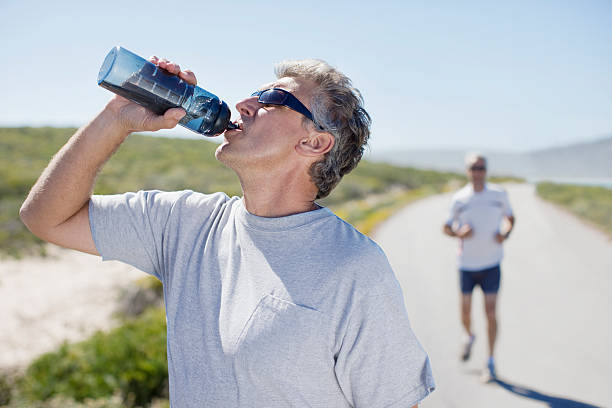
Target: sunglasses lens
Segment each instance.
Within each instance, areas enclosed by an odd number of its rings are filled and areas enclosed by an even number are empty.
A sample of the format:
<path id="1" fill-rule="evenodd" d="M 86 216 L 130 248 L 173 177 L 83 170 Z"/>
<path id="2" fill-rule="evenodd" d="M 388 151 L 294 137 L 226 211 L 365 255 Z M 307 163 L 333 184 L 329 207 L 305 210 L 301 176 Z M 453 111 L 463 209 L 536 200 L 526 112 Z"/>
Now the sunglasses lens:
<path id="1" fill-rule="evenodd" d="M 266 91 L 261 94 L 259 100 L 261 103 L 272 104 L 277 104 L 279 105 L 284 103 L 288 95 L 281 91 L 272 89 Z"/>
<path id="2" fill-rule="evenodd" d="M 486 169 L 486 167 L 482 166 L 475 166 L 471 167 L 471 170 L 474 171 L 485 171 Z"/>

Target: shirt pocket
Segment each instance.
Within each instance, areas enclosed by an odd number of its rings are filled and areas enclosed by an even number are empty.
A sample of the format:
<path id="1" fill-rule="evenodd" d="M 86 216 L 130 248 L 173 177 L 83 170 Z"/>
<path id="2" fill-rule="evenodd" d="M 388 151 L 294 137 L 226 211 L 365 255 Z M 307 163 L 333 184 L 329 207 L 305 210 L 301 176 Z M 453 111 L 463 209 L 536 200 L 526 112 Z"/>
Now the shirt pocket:
<path id="1" fill-rule="evenodd" d="M 244 327 L 236 343 L 236 355 L 238 364 L 244 369 L 262 371 L 281 381 L 291 378 L 307 376 L 323 376 L 333 372 L 334 359 L 329 344 L 329 331 L 326 319 L 322 313 L 312 308 L 300 305 L 266 294 L 260 301 Z"/>

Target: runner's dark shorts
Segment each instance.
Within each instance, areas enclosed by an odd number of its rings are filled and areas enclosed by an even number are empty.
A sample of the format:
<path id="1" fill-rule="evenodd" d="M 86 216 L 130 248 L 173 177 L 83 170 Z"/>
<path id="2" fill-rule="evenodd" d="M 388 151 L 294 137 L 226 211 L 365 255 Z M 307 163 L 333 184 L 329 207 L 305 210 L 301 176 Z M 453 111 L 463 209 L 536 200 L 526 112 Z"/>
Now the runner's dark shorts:
<path id="1" fill-rule="evenodd" d="M 471 293 L 476 285 L 480 285 L 484 293 L 494 294 L 498 292 L 500 285 L 500 275 L 501 277 L 500 265 L 496 265 L 496 266 L 482 270 L 474 271 L 460 270 L 460 278 L 461 292 L 465 294 Z"/>

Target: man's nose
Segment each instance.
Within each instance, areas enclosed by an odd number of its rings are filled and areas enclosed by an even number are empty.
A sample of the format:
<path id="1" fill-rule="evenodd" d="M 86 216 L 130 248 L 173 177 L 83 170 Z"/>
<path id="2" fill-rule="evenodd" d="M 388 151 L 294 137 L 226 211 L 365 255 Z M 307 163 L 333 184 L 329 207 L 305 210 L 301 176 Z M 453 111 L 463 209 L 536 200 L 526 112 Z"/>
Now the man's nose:
<path id="1" fill-rule="evenodd" d="M 259 102 L 257 102 L 257 96 L 254 96 L 243 99 L 236 104 L 236 108 L 241 116 L 254 116 L 260 106 Z"/>

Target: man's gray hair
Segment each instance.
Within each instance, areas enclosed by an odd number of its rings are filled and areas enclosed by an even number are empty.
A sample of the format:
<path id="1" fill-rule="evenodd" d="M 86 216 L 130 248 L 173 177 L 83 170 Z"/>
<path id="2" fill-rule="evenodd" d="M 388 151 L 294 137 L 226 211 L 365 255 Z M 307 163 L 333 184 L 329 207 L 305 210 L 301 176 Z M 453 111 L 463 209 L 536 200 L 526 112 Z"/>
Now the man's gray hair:
<path id="1" fill-rule="evenodd" d="M 275 66 L 276 78 L 289 77 L 303 78 L 315 82 L 318 86 L 313 92 L 310 102 L 310 107 L 317 130 L 331 133 L 335 139 L 333 147 L 320 161 L 313 163 L 309 171 L 310 176 L 318 189 L 317 199 L 326 197 L 339 182 L 343 176 L 355 168 L 363 156 L 364 149 L 369 139 L 371 119 L 363 106 L 363 99 L 359 91 L 353 87 L 349 78 L 322 60 L 308 59 L 282 61 Z M 304 126 L 312 126 L 312 122 L 304 117 Z"/>
<path id="2" fill-rule="evenodd" d="M 465 155 L 465 163 L 466 167 L 469 167 L 476 162 L 476 161 L 481 160 L 484 162 L 485 166 L 487 165 L 487 161 L 486 157 L 482 154 L 477 152 L 472 152 Z"/>

